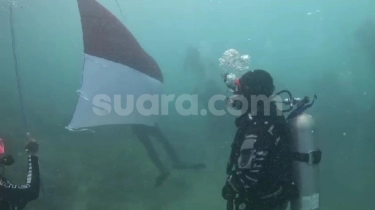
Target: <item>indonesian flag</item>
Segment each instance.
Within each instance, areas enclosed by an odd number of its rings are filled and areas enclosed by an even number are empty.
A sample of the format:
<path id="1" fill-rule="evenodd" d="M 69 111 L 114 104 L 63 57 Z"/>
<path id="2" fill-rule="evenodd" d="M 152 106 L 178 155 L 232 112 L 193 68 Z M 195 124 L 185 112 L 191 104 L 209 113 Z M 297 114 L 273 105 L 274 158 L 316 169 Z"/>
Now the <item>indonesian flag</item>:
<path id="1" fill-rule="evenodd" d="M 78 5 L 82 23 L 84 50 L 84 58 L 82 84 L 78 92 L 80 96 L 72 119 L 67 129 L 72 130 L 82 130 L 104 125 L 125 124 L 135 124 L 154 125 L 157 121 L 157 115 L 149 115 L 139 112 L 136 108 L 136 103 L 138 98 L 143 95 L 160 95 L 162 91 L 163 81 L 163 77 L 158 65 L 152 57 L 145 52 L 130 31 L 110 12 L 98 2 L 95 0 L 78 0 Z M 132 112 L 125 115 L 120 114 L 114 109 L 116 95 L 121 98 L 121 106 L 125 109 L 128 105 L 127 96 L 132 96 L 134 100 L 131 103 L 134 108 Z"/>

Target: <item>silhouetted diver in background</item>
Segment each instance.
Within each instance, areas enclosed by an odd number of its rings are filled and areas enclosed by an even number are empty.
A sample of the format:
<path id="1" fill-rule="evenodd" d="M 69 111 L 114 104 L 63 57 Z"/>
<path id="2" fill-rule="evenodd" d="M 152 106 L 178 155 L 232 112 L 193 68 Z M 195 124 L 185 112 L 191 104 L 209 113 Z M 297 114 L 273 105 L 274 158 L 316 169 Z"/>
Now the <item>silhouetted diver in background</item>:
<path id="1" fill-rule="evenodd" d="M 162 132 L 158 126 L 133 125 L 133 129 L 135 133 L 144 146 L 148 153 L 151 159 L 155 165 L 159 170 L 161 174 L 159 176 L 156 180 L 155 186 L 161 186 L 166 179 L 167 179 L 170 174 L 167 168 L 163 164 L 160 159 L 153 146 L 150 137 L 152 136 L 162 144 L 165 150 L 170 158 L 173 162 L 173 169 L 203 169 L 207 166 L 203 163 L 193 164 L 188 164 L 181 161 L 173 148 L 170 143 L 168 139 Z"/>
<path id="2" fill-rule="evenodd" d="M 201 73 L 205 72 L 205 66 L 202 60 L 201 55 L 199 49 L 198 49 L 194 47 L 188 47 L 186 50 L 186 55 L 184 61 L 184 70 L 187 71 L 192 71 L 196 72 Z"/>

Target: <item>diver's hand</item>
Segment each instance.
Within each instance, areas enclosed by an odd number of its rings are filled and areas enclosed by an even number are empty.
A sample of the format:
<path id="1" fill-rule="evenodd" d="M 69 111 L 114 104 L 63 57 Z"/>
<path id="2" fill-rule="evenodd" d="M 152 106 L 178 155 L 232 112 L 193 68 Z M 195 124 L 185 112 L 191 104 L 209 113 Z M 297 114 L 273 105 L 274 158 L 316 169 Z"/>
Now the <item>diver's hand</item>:
<path id="1" fill-rule="evenodd" d="M 223 188 L 222 189 L 222 197 L 227 200 L 233 199 L 235 198 L 237 194 L 246 194 L 246 190 L 245 189 L 242 182 L 237 177 L 235 172 L 232 172 L 232 174 L 228 176 L 228 177 Z"/>
<path id="2" fill-rule="evenodd" d="M 36 156 L 37 152 L 38 154 L 39 148 L 39 144 L 35 141 L 37 140 L 33 139 L 32 135 L 29 133 L 25 134 L 27 135 L 28 140 L 26 144 L 25 148 L 28 154 L 32 156 Z"/>
<path id="3" fill-rule="evenodd" d="M 236 193 L 232 187 L 226 183 L 222 189 L 222 197 L 226 200 L 231 200 L 235 198 L 236 197 Z"/>

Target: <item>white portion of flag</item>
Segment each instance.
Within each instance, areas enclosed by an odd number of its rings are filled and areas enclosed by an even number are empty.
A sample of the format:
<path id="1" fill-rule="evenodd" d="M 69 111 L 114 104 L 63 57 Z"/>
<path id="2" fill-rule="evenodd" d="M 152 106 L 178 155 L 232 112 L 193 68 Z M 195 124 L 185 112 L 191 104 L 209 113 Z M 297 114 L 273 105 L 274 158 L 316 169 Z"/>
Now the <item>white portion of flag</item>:
<path id="1" fill-rule="evenodd" d="M 74 114 L 72 120 L 67 128 L 70 130 L 81 130 L 97 126 L 121 124 L 141 124 L 153 126 L 157 122 L 158 116 L 154 115 L 148 116 L 144 115 L 137 111 L 136 102 L 138 97 L 145 94 L 156 94 L 161 95 L 163 84 L 159 81 L 127 66 L 94 56 L 88 55 L 86 53 L 83 75 L 82 87 L 79 91 L 80 97 Z M 99 110 L 94 105 L 93 97 L 100 94 L 108 95 L 111 99 L 111 103 L 112 111 L 103 116 L 97 115 L 94 111 L 94 109 Z M 120 116 L 114 109 L 114 95 L 121 95 L 122 103 L 122 108 L 126 108 L 127 104 L 126 99 L 126 95 L 134 95 L 134 109 L 128 116 Z"/>

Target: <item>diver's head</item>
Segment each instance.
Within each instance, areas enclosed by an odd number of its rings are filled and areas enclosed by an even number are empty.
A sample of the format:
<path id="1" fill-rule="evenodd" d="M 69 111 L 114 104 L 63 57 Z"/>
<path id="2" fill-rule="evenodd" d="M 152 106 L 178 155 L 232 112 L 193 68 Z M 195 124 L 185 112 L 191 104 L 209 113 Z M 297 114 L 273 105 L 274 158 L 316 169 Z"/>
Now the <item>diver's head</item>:
<path id="1" fill-rule="evenodd" d="M 0 166 L 9 166 L 13 164 L 14 162 L 14 160 L 11 155 L 5 155 L 5 149 L 4 142 L 1 138 L 0 141 Z"/>
<path id="2" fill-rule="evenodd" d="M 268 72 L 264 70 L 256 70 L 252 71 L 249 71 L 239 78 L 233 78 L 229 76 L 231 74 L 223 75 L 224 81 L 234 94 L 234 97 L 227 99 L 227 103 L 229 107 L 247 112 L 249 111 L 252 106 L 252 99 L 256 99 L 255 103 L 260 106 L 257 101 L 260 99 L 263 100 L 273 100 L 270 97 L 273 93 L 275 89 L 272 76 Z M 243 110 L 243 102 L 244 98 L 247 102 L 248 106 L 247 110 Z M 243 99 L 239 100 L 237 96 L 243 96 Z M 230 83 L 227 82 L 230 81 Z"/>
<path id="3" fill-rule="evenodd" d="M 253 96 L 258 96 L 263 95 L 267 97 L 270 97 L 273 93 L 275 89 L 272 76 L 266 71 L 264 70 L 256 70 L 252 71 L 249 71 L 242 76 L 239 80 L 238 84 L 239 88 L 239 93 L 249 100 Z"/>

